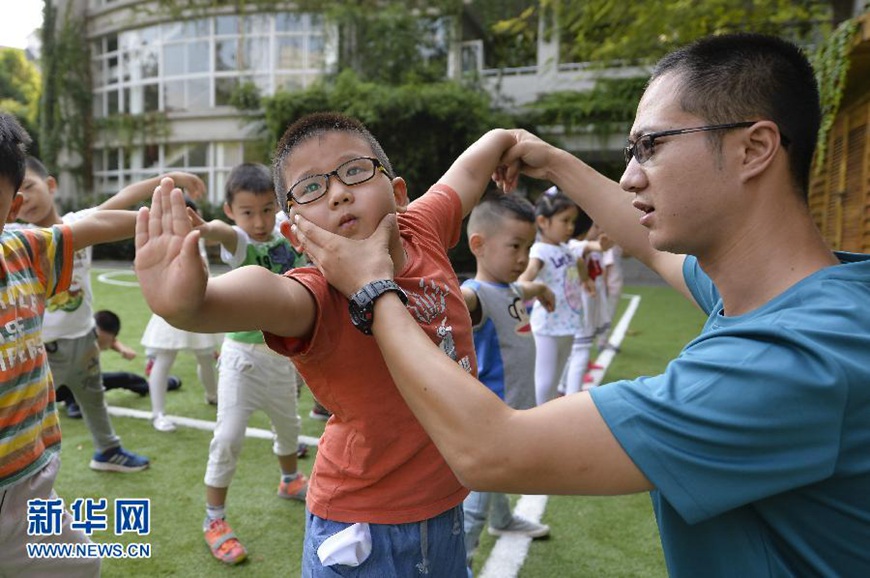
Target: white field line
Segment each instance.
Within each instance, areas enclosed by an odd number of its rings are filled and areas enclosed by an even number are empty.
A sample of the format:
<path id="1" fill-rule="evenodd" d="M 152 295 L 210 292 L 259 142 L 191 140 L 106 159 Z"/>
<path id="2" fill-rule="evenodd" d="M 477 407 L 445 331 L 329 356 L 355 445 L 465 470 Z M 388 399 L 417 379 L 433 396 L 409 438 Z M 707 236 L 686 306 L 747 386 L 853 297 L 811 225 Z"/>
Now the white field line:
<path id="1" fill-rule="evenodd" d="M 215 422 L 180 416 L 170 415 L 165 416 L 177 425 L 207 431 L 213 431 L 215 426 Z M 153 412 L 114 406 L 108 406 L 108 413 L 113 416 L 128 417 L 151 420 Z M 259 428 L 248 427 L 246 430 L 246 437 L 273 440 L 273 435 L 272 431 Z M 311 446 L 317 446 L 319 442 L 319 438 L 303 435 L 299 435 L 299 441 Z"/>
<path id="2" fill-rule="evenodd" d="M 516 578 L 526 558 L 532 538 L 518 535 L 506 535 L 498 538 L 480 573 L 479 578 Z M 549 496 L 538 495 L 524 495 L 519 498 L 513 513 L 540 524 Z M 630 323 L 640 303 L 640 295 L 623 294 L 623 298 L 629 298 L 630 302 L 611 334 L 609 343 L 616 348 L 622 343 Z M 615 354 L 614 348 L 609 348 L 599 354 L 595 362 L 603 368 L 591 371 L 595 381 L 590 386 L 599 385 Z"/>

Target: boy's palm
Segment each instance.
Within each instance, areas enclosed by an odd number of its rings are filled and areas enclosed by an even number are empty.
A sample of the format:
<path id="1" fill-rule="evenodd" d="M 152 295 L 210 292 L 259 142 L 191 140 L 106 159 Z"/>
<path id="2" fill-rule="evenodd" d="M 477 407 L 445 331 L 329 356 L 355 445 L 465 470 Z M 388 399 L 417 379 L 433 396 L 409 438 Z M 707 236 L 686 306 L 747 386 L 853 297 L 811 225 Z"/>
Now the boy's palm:
<path id="1" fill-rule="evenodd" d="M 191 234 L 191 224 L 181 191 L 173 188 L 172 179 L 164 179 L 154 193 L 151 209 L 141 209 L 137 217 L 135 243 L 136 247 L 135 268 L 144 297 L 153 311 L 162 317 L 170 317 L 196 302 L 196 296 L 204 293 L 207 277 L 207 273 L 198 249 L 198 233 Z"/>

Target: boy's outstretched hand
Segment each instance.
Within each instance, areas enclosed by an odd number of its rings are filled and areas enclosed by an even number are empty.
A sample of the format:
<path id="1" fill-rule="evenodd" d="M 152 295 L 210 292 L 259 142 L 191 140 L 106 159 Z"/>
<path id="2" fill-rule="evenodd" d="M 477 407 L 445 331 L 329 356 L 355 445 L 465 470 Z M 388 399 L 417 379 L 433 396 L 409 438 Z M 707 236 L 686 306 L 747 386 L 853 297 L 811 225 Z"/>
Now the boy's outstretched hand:
<path id="1" fill-rule="evenodd" d="M 193 232 L 182 191 L 175 187 L 172 178 L 164 178 L 154 192 L 151 208 L 141 208 L 137 216 L 135 239 L 136 256 L 134 266 L 143 294 L 152 311 L 171 322 L 192 315 L 201 302 L 204 295 L 208 274 L 198 249 L 199 232 Z"/>
<path id="2" fill-rule="evenodd" d="M 375 231 L 367 239 L 361 240 L 350 239 L 328 232 L 297 214 L 292 214 L 291 218 L 293 222 L 292 229 L 302 249 L 331 285 L 346 296 L 350 296 L 369 282 L 382 279 L 392 279 L 394 275 L 394 262 L 390 252 L 399 260 L 403 250 L 395 214 L 389 214 L 384 217 Z"/>

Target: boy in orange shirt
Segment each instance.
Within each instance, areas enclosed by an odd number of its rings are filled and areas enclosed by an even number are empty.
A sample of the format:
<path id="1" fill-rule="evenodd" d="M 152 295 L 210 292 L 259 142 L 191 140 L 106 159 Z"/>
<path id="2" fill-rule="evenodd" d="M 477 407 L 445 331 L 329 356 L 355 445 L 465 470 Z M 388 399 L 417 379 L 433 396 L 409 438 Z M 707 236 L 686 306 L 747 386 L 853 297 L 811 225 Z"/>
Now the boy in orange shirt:
<path id="1" fill-rule="evenodd" d="M 273 174 L 282 203 L 328 230 L 353 239 L 367 239 L 386 214 L 397 213 L 401 235 L 392 249 L 396 260 L 396 283 L 374 283 L 349 300 L 330 286 L 314 267 L 297 268 L 281 278 L 259 267 L 244 267 L 208 280 L 194 252 L 198 236 L 186 222 L 181 194 L 165 179 L 155 194 L 150 213 L 143 209 L 137 222 L 136 269 L 146 299 L 153 310 L 182 329 L 214 332 L 262 329 L 271 347 L 291 357 L 315 396 L 333 412 L 321 439 L 307 497 L 308 516 L 303 556 L 303 576 L 360 575 L 402 578 L 419 573 L 458 578 L 467 576 L 461 506 L 466 492 L 400 396 L 374 340 L 369 337 L 372 301 L 385 292 L 398 292 L 421 327 L 438 347 L 469 373 L 476 371 L 469 316 L 446 250 L 459 240 L 462 219 L 479 200 L 511 139 L 505 130 L 490 131 L 469 147 L 426 194 L 409 205 L 405 180 L 395 176 L 388 158 L 375 138 L 357 120 L 328 112 L 302 118 L 287 129 L 276 149 Z M 287 225 L 282 230 L 294 240 Z"/>

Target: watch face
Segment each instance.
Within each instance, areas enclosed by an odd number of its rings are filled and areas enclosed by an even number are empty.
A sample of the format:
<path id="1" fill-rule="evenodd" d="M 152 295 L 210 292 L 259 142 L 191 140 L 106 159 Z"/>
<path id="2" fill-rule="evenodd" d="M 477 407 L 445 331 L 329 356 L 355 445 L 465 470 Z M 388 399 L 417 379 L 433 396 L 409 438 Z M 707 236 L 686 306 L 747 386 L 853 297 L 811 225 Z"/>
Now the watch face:
<path id="1" fill-rule="evenodd" d="M 385 293 L 391 291 L 395 291 L 400 297 L 404 303 L 407 303 L 407 296 L 395 282 L 391 280 L 379 280 L 367 284 L 351 296 L 349 300 L 349 311 L 351 320 L 355 327 L 367 335 L 372 335 L 372 325 L 374 313 L 374 304 L 375 300 Z"/>

